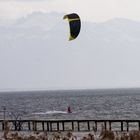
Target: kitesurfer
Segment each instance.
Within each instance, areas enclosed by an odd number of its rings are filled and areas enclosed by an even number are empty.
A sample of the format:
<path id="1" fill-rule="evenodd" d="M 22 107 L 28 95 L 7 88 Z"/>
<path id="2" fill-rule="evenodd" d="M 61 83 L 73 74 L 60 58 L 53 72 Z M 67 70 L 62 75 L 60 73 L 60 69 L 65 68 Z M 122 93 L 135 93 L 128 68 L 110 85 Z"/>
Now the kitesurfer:
<path id="1" fill-rule="evenodd" d="M 71 108 L 69 105 L 67 108 L 67 112 L 70 113 L 72 113 Z"/>

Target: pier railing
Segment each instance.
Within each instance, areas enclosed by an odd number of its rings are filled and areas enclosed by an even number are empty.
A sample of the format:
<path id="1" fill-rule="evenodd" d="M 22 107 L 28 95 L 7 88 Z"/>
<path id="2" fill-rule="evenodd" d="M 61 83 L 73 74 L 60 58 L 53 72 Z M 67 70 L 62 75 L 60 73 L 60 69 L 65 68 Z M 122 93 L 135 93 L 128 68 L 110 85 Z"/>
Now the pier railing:
<path id="1" fill-rule="evenodd" d="M 104 129 L 106 129 L 114 131 L 125 131 L 136 130 L 140 130 L 140 120 L 7 120 L 9 124 L 10 130 L 11 131 L 45 131 L 49 132 L 62 131 L 97 131 L 104 127 Z M 5 122 L 4 120 L 0 120 L 0 131 L 3 131 L 5 128 Z"/>

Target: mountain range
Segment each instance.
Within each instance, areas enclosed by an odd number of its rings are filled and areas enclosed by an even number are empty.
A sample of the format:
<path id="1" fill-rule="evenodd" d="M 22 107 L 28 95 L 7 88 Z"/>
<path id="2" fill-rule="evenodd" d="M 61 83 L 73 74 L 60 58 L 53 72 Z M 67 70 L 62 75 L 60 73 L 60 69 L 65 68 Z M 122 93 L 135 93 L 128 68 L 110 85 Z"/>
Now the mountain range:
<path id="1" fill-rule="evenodd" d="M 22 18 L 14 20 L 2 21 L 0 23 L 0 66 L 1 64 L 0 73 L 0 89 L 32 89 L 36 88 L 43 89 L 41 88 L 50 89 L 60 89 L 83 88 L 96 88 L 129 87 L 140 87 L 140 73 L 139 75 L 140 67 L 140 22 L 119 18 L 113 19 L 100 23 L 94 23 L 81 20 L 82 24 L 80 35 L 74 41 L 68 41 L 69 35 L 69 28 L 68 21 L 63 20 L 64 13 L 46 13 L 36 12 Z"/>

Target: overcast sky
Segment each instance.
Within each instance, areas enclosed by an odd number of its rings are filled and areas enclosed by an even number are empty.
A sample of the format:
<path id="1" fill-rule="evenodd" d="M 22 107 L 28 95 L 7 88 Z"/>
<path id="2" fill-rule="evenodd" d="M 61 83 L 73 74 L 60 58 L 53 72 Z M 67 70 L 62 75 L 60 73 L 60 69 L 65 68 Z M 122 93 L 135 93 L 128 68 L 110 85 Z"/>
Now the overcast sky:
<path id="1" fill-rule="evenodd" d="M 0 0 L 0 18 L 8 19 L 11 18 L 15 18 L 27 15 L 28 14 L 36 11 L 51 12 L 53 11 L 60 12 L 70 13 L 75 12 L 79 13 L 79 14 L 83 20 L 98 22 L 106 20 L 112 18 L 120 17 L 127 18 L 140 21 L 140 0 Z"/>
<path id="2" fill-rule="evenodd" d="M 140 0 L 0 0 L 0 20 L 4 19 L 4 26 L 0 26 L 1 31 L 0 36 L 0 90 L 14 89 L 20 90 L 25 89 L 59 89 L 82 88 L 99 88 L 134 87 L 140 87 L 140 46 L 140 22 L 121 19 L 107 21 L 102 24 L 92 24 L 92 26 L 86 22 L 83 21 L 102 22 L 114 18 L 125 18 L 140 21 Z M 82 20 L 82 26 L 80 34 L 77 39 L 71 42 L 68 42 L 67 29 L 65 25 L 69 24 L 61 18 L 65 12 L 67 14 L 74 12 L 78 13 Z M 7 26 L 5 23 L 13 23 L 8 19 L 16 19 L 24 16 L 28 17 L 21 20 L 17 20 L 16 24 L 12 24 L 8 29 L 2 27 Z M 33 14 L 35 12 L 39 12 L 50 13 L 50 14 L 37 13 Z M 60 26 L 61 27 L 57 28 L 58 21 Z M 16 26 L 19 28 L 14 28 L 11 26 Z M 61 14 L 53 13 L 50 12 L 57 12 Z M 26 15 L 31 14 L 30 17 Z"/>

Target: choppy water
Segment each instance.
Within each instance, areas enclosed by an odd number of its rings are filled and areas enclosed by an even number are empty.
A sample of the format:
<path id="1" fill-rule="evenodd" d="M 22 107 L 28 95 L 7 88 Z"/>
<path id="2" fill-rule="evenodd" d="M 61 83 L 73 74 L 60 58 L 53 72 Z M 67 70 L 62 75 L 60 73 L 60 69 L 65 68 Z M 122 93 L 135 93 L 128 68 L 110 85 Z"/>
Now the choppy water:
<path id="1" fill-rule="evenodd" d="M 40 92 L 29 92 L 3 93 L 0 94 L 0 119 L 4 118 L 3 106 L 6 106 L 6 112 L 5 114 L 6 118 L 19 119 L 140 119 L 140 90 L 94 90 L 96 91 L 88 90 L 79 91 L 81 90 L 77 91 L 56 91 L 50 92 L 52 91 Z M 70 105 L 73 113 L 68 114 L 66 111 L 67 111 L 67 106 Z"/>

